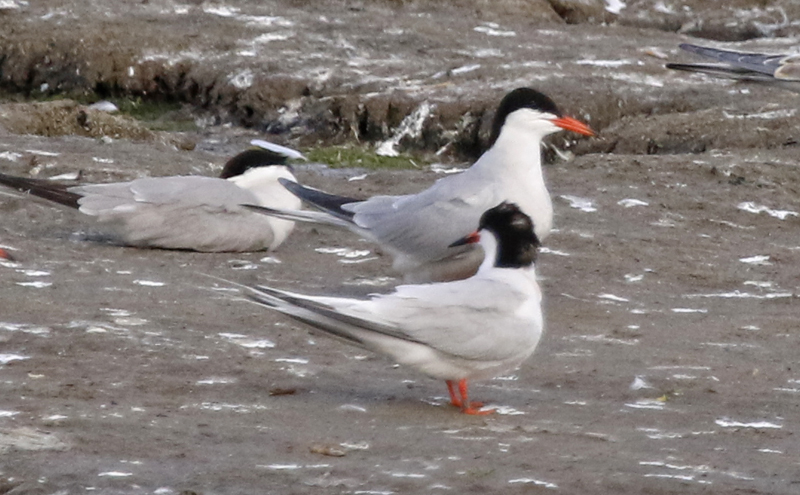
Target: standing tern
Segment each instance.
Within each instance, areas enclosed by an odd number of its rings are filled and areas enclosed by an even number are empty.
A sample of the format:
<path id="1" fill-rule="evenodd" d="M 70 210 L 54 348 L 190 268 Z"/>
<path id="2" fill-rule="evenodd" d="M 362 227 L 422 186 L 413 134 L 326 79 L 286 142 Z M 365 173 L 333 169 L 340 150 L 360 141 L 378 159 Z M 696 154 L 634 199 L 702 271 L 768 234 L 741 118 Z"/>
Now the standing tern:
<path id="1" fill-rule="evenodd" d="M 110 224 L 123 244 L 139 247 L 191 250 L 205 252 L 232 252 L 274 250 L 286 239 L 294 226 L 293 222 L 256 214 L 239 205 L 247 203 L 278 208 L 300 208 L 302 202 L 278 183 L 278 179 L 295 180 L 284 154 L 262 148 L 253 148 L 236 155 L 227 162 L 219 178 L 195 176 L 175 176 L 137 179 L 129 182 L 84 185 L 71 187 L 39 179 L 31 179 L 0 174 L 0 183 L 79 210 L 85 214 L 96 217 L 102 223 Z"/>
<path id="2" fill-rule="evenodd" d="M 514 204 L 503 203 L 483 213 L 478 230 L 453 245 L 480 243 L 486 255 L 476 274 L 470 278 L 452 282 L 398 286 L 392 294 L 374 295 L 368 300 L 304 295 L 263 286 L 245 289 L 247 296 L 258 304 L 279 311 L 348 343 L 391 357 L 400 364 L 410 366 L 432 377 L 446 380 L 452 404 L 468 414 L 487 414 L 493 412 L 479 409 L 483 405 L 469 402 L 467 380 L 486 379 L 515 369 L 534 352 L 542 333 L 541 292 L 536 277 L 534 264 L 539 243 L 530 218 Z"/>
<path id="3" fill-rule="evenodd" d="M 518 88 L 506 94 L 495 113 L 489 149 L 465 172 L 440 179 L 428 189 L 416 194 L 397 196 L 382 195 L 363 200 L 329 194 L 286 180 L 279 181 L 297 196 L 321 211 L 290 211 L 271 208 L 254 208 L 265 213 L 287 219 L 322 223 L 344 227 L 381 245 L 394 256 L 393 269 L 405 275 L 405 282 L 443 281 L 466 278 L 475 272 L 484 256 L 476 246 L 465 246 L 456 250 L 447 247 L 452 241 L 462 237 L 474 228 L 483 212 L 503 201 L 515 202 L 522 211 L 533 219 L 537 235 L 541 240 L 549 234 L 552 224 L 553 209 L 541 167 L 541 139 L 563 129 L 589 136 L 595 134 L 587 125 L 573 118 L 562 115 L 553 101 L 544 94 L 529 88 Z"/>
<path id="4" fill-rule="evenodd" d="M 800 54 L 778 54 L 774 55 L 751 53 L 717 49 L 689 44 L 681 44 L 680 49 L 715 60 L 719 63 L 692 64 L 670 63 L 665 66 L 670 69 L 695 72 L 744 81 L 758 82 L 777 86 L 794 91 L 800 92 Z"/>

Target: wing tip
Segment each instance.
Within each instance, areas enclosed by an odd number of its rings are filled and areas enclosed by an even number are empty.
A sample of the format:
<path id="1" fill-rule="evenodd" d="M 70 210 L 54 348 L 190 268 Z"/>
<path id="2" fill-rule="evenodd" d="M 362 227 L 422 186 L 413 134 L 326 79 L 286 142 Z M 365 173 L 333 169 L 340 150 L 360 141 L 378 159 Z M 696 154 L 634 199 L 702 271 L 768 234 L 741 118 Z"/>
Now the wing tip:
<path id="1" fill-rule="evenodd" d="M 326 213 L 339 219 L 351 223 L 355 213 L 342 209 L 342 205 L 360 202 L 360 199 L 332 194 L 283 178 L 278 181 L 282 185 L 290 192 L 305 202 Z"/>
<path id="2" fill-rule="evenodd" d="M 79 200 L 82 195 L 68 191 L 70 186 L 63 185 L 56 182 L 52 183 L 47 180 L 39 179 L 32 179 L 0 173 L 0 183 L 17 191 L 34 195 L 50 201 L 64 205 L 75 209 L 79 209 Z"/>

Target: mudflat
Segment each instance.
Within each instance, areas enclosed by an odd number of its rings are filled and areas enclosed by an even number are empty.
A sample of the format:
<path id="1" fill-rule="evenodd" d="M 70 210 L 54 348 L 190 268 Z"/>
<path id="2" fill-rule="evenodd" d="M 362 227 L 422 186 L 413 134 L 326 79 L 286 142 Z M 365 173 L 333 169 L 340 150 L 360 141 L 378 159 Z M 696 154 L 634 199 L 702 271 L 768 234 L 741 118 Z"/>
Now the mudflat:
<path id="1" fill-rule="evenodd" d="M 195 131 L 129 137 L 13 133 L 19 103 L 1 104 L 0 167 L 3 172 L 43 178 L 81 170 L 84 182 L 100 182 L 176 174 L 215 175 L 225 160 L 259 137 L 297 146 L 375 138 L 375 145 L 391 140 L 404 119 L 429 101 L 421 132 L 398 138 L 397 148 L 424 154 L 442 166 L 405 170 L 332 169 L 298 163 L 297 176 L 305 184 L 356 197 L 420 191 L 454 167 L 465 167 L 484 139 L 492 108 L 505 91 L 524 85 L 543 89 L 571 114 L 593 124 L 599 137 L 577 140 L 563 133 L 548 141 L 570 159 L 555 158 L 545 171 L 555 207 L 555 231 L 546 241 L 537 265 L 545 297 L 546 332 L 536 353 L 513 375 L 471 385 L 471 394 L 499 410 L 494 416 L 469 417 L 447 404 L 445 385 L 362 351 L 314 334 L 299 323 L 241 300 L 230 281 L 357 297 L 389 290 L 400 282 L 381 249 L 342 230 L 301 225 L 276 253 L 212 254 L 119 247 L 88 216 L 6 189 L 0 190 L 0 245 L 16 258 L 0 266 L 0 493 L 207 494 L 272 493 L 484 493 L 789 494 L 798 492 L 797 438 L 800 431 L 797 294 L 800 277 L 798 123 L 794 93 L 665 71 L 664 60 L 690 60 L 676 48 L 689 37 L 651 25 L 616 22 L 571 24 L 466 10 L 463 16 L 423 5 L 337 3 L 311 13 L 298 2 L 218 5 L 151 2 L 135 6 L 99 1 L 93 13 L 70 1 L 50 9 L 26 4 L 0 17 L 24 41 L 35 25 L 52 27 L 49 37 L 67 40 L 77 28 L 70 15 L 82 14 L 84 35 L 123 40 L 110 57 L 137 56 L 161 42 L 159 53 L 182 53 L 195 70 L 216 71 L 218 82 L 251 66 L 256 88 L 263 67 L 284 74 L 277 54 L 310 68 L 310 51 L 292 51 L 289 42 L 313 44 L 321 64 L 339 60 L 347 67 L 320 81 L 317 73 L 303 76 L 312 93 L 268 98 L 253 111 L 256 127 L 240 127 L 247 87 L 231 89 L 231 105 L 187 105 L 202 125 Z M 218 53 L 240 53 L 229 59 L 203 57 L 215 51 L 175 45 L 197 31 L 205 23 L 216 26 Z M 754 39 L 741 47 L 777 51 L 790 49 L 790 37 Z M 135 32 L 171 28 L 177 39 L 149 37 L 137 46 Z M 251 56 L 233 40 L 270 34 Z M 322 16 L 331 24 L 323 37 L 300 28 Z M 261 57 L 276 57 L 272 65 L 252 64 Z M 107 27 L 127 19 L 124 32 Z M 331 117 L 331 107 L 354 110 Z"/>

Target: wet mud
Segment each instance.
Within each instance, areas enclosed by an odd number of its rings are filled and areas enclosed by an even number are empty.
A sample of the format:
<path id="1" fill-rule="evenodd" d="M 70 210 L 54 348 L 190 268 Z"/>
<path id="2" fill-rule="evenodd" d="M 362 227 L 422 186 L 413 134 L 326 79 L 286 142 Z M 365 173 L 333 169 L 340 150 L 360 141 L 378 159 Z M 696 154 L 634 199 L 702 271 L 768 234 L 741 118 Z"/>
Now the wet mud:
<path id="1" fill-rule="evenodd" d="M 790 494 L 798 491 L 797 438 L 800 428 L 797 310 L 800 257 L 797 143 L 800 133 L 795 93 L 663 70 L 665 60 L 690 61 L 676 46 L 693 35 L 751 41 L 731 47 L 780 52 L 796 46 L 795 4 L 739 2 L 715 14 L 698 3 L 687 9 L 632 1 L 618 14 L 542 1 L 540 14 L 514 15 L 518 3 L 505 1 L 493 10 L 478 2 L 340 2 L 317 8 L 303 2 L 184 4 L 152 1 L 141 3 L 23 3 L 0 14 L 5 51 L 0 77 L 5 88 L 29 93 L 71 92 L 145 94 L 178 99 L 197 117 L 198 129 L 190 132 L 125 135 L 49 134 L 17 130 L 19 95 L 0 105 L 0 167 L 3 172 L 42 178 L 81 172 L 81 180 L 94 183 L 173 174 L 213 175 L 254 137 L 296 146 L 362 141 L 376 146 L 395 137 L 397 145 L 443 165 L 412 170 L 334 169 L 298 164 L 297 177 L 309 185 L 352 196 L 418 191 L 442 176 L 442 170 L 466 166 L 485 141 L 493 107 L 505 91 L 524 84 L 547 91 L 569 114 L 588 121 L 600 132 L 597 138 L 554 137 L 545 174 L 554 199 L 556 231 L 547 240 L 537 265 L 545 297 L 546 330 L 538 350 L 515 374 L 472 385 L 474 397 L 500 409 L 493 417 L 468 417 L 447 405 L 445 385 L 375 356 L 313 334 L 301 325 L 243 301 L 220 279 L 358 297 L 397 285 L 388 256 L 366 241 L 334 229 L 301 226 L 276 253 L 211 254 L 118 247 L 87 216 L 6 189 L 0 190 L 0 244 L 15 260 L 0 262 L 0 494 L 448 493 L 725 494 Z M 430 105 L 420 132 L 399 136 L 403 122 L 426 102 Z M 45 40 L 54 52 L 45 61 Z"/>

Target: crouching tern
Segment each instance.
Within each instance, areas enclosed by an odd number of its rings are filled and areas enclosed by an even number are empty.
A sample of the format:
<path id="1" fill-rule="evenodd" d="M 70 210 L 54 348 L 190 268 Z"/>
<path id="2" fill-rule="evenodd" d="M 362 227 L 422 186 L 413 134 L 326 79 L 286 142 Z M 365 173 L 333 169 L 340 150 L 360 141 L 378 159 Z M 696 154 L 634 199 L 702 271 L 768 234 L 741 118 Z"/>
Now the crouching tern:
<path id="1" fill-rule="evenodd" d="M 237 155 L 226 163 L 219 178 L 196 176 L 182 176 L 143 178 L 127 182 L 83 185 L 70 187 L 47 180 L 23 178 L 0 173 L 0 183 L 79 210 L 83 213 L 97 218 L 99 222 L 110 225 L 122 244 L 139 247 L 191 250 L 205 252 L 233 252 L 273 250 L 283 243 L 294 227 L 294 222 L 257 214 L 241 206 L 246 203 L 279 208 L 301 208 L 301 201 L 279 184 L 278 179 L 295 180 L 287 161 L 287 154 L 256 146 Z"/>
<path id="2" fill-rule="evenodd" d="M 688 44 L 681 44 L 680 48 L 686 51 L 715 60 L 717 63 L 694 63 L 690 64 L 676 63 L 665 64 L 668 69 L 703 73 L 709 75 L 745 81 L 756 82 L 772 85 L 795 91 L 800 92 L 800 54 L 770 54 L 750 53 L 718 49 Z"/>
<path id="3" fill-rule="evenodd" d="M 484 213 L 480 219 L 479 230 L 457 241 L 455 245 L 480 243 L 486 257 L 472 278 L 450 282 L 398 286 L 392 294 L 374 295 L 368 300 L 304 295 L 263 286 L 244 289 L 247 296 L 257 304 L 279 311 L 343 341 L 390 357 L 400 364 L 412 367 L 432 377 L 446 380 L 452 404 L 468 414 L 487 414 L 493 411 L 479 409 L 483 405 L 469 401 L 467 380 L 487 379 L 515 369 L 535 351 L 543 330 L 540 289 L 536 277 L 534 264 L 539 243 L 530 218 L 515 205 L 504 202 Z"/>
<path id="4" fill-rule="evenodd" d="M 421 193 L 399 196 L 382 195 L 363 200 L 329 194 L 286 180 L 279 181 L 296 195 L 321 211 L 292 211 L 274 208 L 254 208 L 259 211 L 291 220 L 315 222 L 345 227 L 365 238 L 378 243 L 394 257 L 393 269 L 405 275 L 405 282 L 447 281 L 466 278 L 475 272 L 484 256 L 476 246 L 464 246 L 459 249 L 449 248 L 450 243 L 472 231 L 484 211 L 504 201 L 515 203 L 527 215 L 532 218 L 539 239 L 546 237 L 551 230 L 553 210 L 541 167 L 541 141 L 545 136 L 564 129 L 590 136 L 594 133 L 587 125 L 573 118 L 562 115 L 553 101 L 544 94 L 529 88 L 517 88 L 504 97 L 495 114 L 489 148 L 473 165 L 462 173 L 442 178 Z"/>

